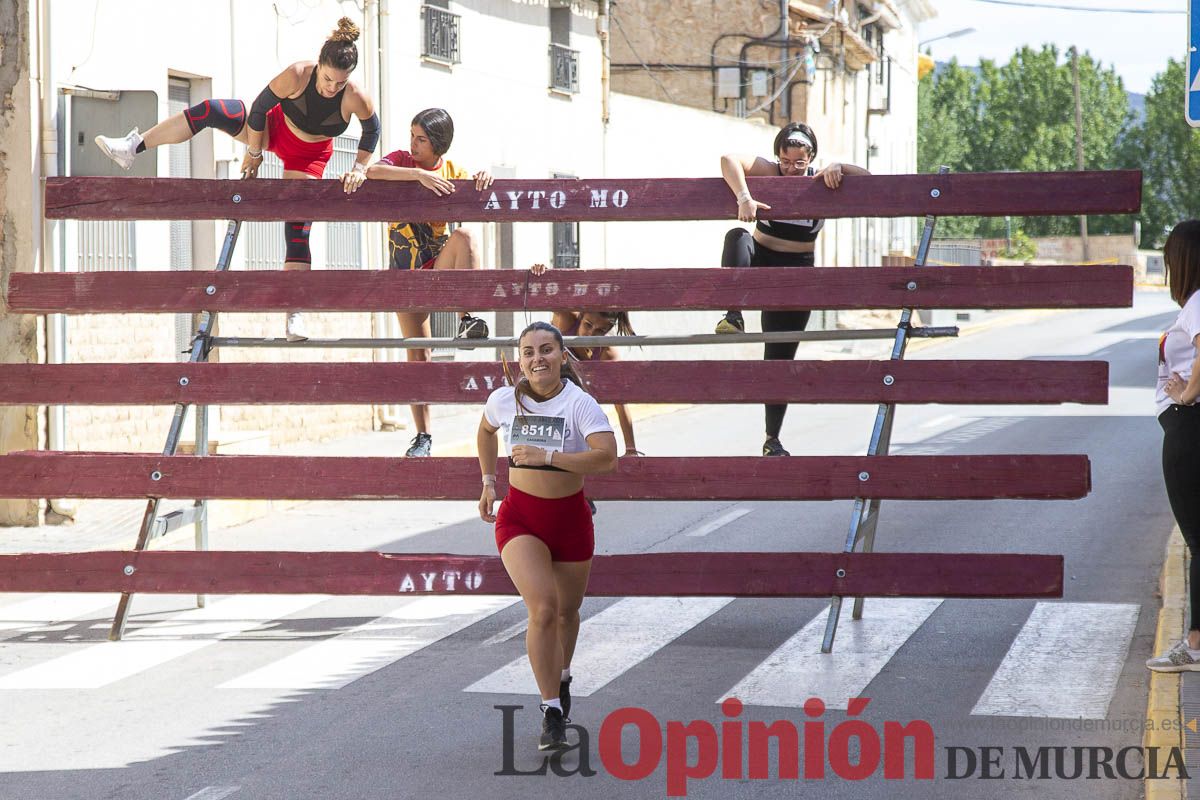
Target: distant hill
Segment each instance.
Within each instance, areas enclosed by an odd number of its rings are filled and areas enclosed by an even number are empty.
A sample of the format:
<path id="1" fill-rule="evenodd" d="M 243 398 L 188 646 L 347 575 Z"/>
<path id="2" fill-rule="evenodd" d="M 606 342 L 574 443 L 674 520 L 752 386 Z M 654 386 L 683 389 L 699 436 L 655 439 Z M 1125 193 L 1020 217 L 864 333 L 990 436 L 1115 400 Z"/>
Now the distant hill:
<path id="1" fill-rule="evenodd" d="M 1145 95 L 1131 92 L 1127 92 L 1130 110 L 1133 112 L 1136 123 L 1140 123 L 1144 120 L 1145 114 Z"/>

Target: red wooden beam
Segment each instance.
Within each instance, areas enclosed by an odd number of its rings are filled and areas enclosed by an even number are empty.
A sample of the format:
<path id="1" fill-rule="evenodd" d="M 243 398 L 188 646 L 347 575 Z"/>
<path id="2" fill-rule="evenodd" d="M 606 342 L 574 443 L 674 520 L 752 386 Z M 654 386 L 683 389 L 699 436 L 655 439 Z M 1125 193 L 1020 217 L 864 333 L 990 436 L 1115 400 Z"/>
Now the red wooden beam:
<path id="1" fill-rule="evenodd" d="M 582 364 L 580 368 L 592 394 L 601 402 L 672 403 L 920 403 L 979 404 L 1072 402 L 1098 404 L 1107 403 L 1108 363 L 1101 361 L 809 361 L 778 362 L 704 361 L 619 361 Z M 179 403 L 216 405 L 249 404 L 484 403 L 491 390 L 504 384 L 503 366 L 496 362 L 418 363 L 171 363 L 143 364 L 11 364 L 0 369 L 0 405 L 149 405 Z"/>
<path id="2" fill-rule="evenodd" d="M 311 271 L 12 273 L 7 298 L 9 311 L 25 313 L 209 312 L 302 311 L 425 311 L 453 308 L 480 310 L 555 310 L 746 309 L 973 308 L 1091 308 L 1132 306 L 1133 267 L 1118 265 L 1088 266 L 972 267 L 927 268 L 889 267 L 713 269 L 615 269 L 554 272 L 536 278 L 526 271 L 399 271 L 327 270 Z"/>
<path id="3" fill-rule="evenodd" d="M 368 552 L 275 552 L 104 551 L 98 552 L 0 555 L 0 592 L 91 592 L 235 594 L 308 593 L 342 595 L 443 594 L 516 594 L 498 557 L 437 554 L 391 554 Z M 1062 555 L 890 553 L 739 553 L 707 552 L 596 556 L 587 590 L 591 596 L 700 596 L 789 597 L 866 596 L 990 598 L 1061 598 L 1063 561 Z"/>
<path id="4" fill-rule="evenodd" d="M 622 458 L 617 473 L 587 478 L 588 496 L 602 500 L 832 500 L 865 496 L 884 499 L 1075 499 L 1090 491 L 1090 464 L 1086 455 L 956 455 L 952 456 L 816 457 L 767 458 L 753 457 Z M 223 455 L 205 457 L 104 453 L 67 453 L 32 451 L 0 456 L 0 496 L 7 498 L 67 497 L 72 498 L 422 499 L 479 499 L 479 466 L 476 458 L 289 457 L 285 456 Z M 507 481 L 507 461 L 501 458 L 497 471 L 502 484 Z"/>
<path id="5" fill-rule="evenodd" d="M 575 221 L 735 219 L 737 203 L 722 178 L 640 179 L 500 180 L 483 192 L 476 191 L 472 181 L 457 181 L 454 194 L 440 198 L 413 182 L 369 181 L 353 195 L 344 194 L 340 181 L 238 180 L 70 177 L 46 179 L 45 213 L 47 218 L 104 219 L 190 219 L 392 221 Z M 749 185 L 756 198 L 772 207 L 763 217 L 894 217 L 934 215 L 1058 215 L 1135 213 L 1141 205 L 1141 173 L 1137 171 L 848 176 L 839 190 L 829 190 L 818 178 L 750 178 Z"/>

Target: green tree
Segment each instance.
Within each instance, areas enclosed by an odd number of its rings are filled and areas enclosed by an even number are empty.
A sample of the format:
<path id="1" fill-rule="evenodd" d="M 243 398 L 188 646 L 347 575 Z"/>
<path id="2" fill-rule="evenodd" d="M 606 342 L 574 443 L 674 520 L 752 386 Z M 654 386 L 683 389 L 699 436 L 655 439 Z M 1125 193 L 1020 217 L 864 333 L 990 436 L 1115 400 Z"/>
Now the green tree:
<path id="1" fill-rule="evenodd" d="M 1142 169 L 1144 174 L 1142 211 L 1139 217 L 1142 224 L 1142 246 L 1149 248 L 1161 247 L 1166 234 L 1173 225 L 1184 219 L 1200 217 L 1200 183 L 1194 179 L 1200 169 L 1200 136 L 1187 124 L 1184 116 L 1186 80 L 1184 64 L 1173 59 L 1168 62 L 1166 70 L 1155 77 L 1146 99 L 1144 120 L 1130 130 L 1119 150 L 1124 166 Z"/>
<path id="2" fill-rule="evenodd" d="M 985 59 L 975 69 L 966 69 L 952 62 L 922 80 L 919 89 L 918 164 L 924 171 L 945 163 L 954 171 L 1062 171 L 1076 168 L 1073 81 L 1070 58 L 1060 59 L 1058 48 L 1048 44 L 1037 50 L 1024 46 L 1003 66 Z M 1086 169 L 1114 169 L 1121 161 L 1117 146 L 1132 119 L 1121 80 L 1112 68 L 1104 69 L 1085 52 L 1079 59 Z M 1079 230 L 1075 217 L 1031 217 L 1014 220 L 1014 227 L 1031 236 L 1073 234 Z M 939 234 L 969 232 L 993 238 L 1003 235 L 1004 218 L 964 218 L 954 223 L 939 221 Z M 1098 233 L 1130 230 L 1131 222 L 1124 217 L 1096 217 L 1089 220 L 1090 229 Z"/>

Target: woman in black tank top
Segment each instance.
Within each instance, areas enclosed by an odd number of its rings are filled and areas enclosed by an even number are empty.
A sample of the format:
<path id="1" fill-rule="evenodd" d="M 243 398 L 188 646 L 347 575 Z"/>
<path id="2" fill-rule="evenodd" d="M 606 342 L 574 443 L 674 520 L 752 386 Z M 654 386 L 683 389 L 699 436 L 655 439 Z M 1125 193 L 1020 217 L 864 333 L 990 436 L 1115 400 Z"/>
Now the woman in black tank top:
<path id="1" fill-rule="evenodd" d="M 781 129 L 774 141 L 775 160 L 752 156 L 728 154 L 721 158 L 722 175 L 738 201 L 738 219 L 743 222 L 756 222 L 753 232 L 741 227 L 733 228 L 726 234 L 722 256 L 722 267 L 771 266 L 813 266 L 815 262 L 815 241 L 825 221 L 818 219 L 758 220 L 758 210 L 771 207 L 752 198 L 746 177 L 780 177 L 821 179 L 830 190 L 838 190 L 844 175 L 868 175 L 868 171 L 855 165 L 832 163 L 815 172 L 811 165 L 817 154 L 817 139 L 811 128 L 802 123 L 790 123 Z M 761 311 L 763 331 L 804 331 L 808 323 L 811 310 Z M 763 456 L 788 456 L 779 439 L 787 404 L 770 404 L 765 407 L 766 438 L 763 447 Z M 798 348 L 798 342 L 764 344 L 764 358 L 768 360 L 792 360 Z M 729 310 L 716 327 L 716 333 L 744 333 L 744 321 L 740 310 Z"/>
<path id="2" fill-rule="evenodd" d="M 360 30 L 345 16 L 325 42 L 316 62 L 296 62 L 285 69 L 267 85 L 249 108 L 239 99 L 213 99 L 204 101 L 160 123 L 141 135 L 136 128 L 123 138 L 96 136 L 96 144 L 123 169 L 130 170 L 137 154 L 156 146 L 185 142 L 207 127 L 221 130 L 248 146 L 240 169 L 244 177 L 255 177 L 262 163 L 264 150 L 271 150 L 282 162 L 284 179 L 320 179 L 333 150 L 333 139 L 347 129 L 350 115 L 358 117 L 363 126 L 354 167 L 340 178 L 347 193 L 354 190 L 364 181 L 368 161 L 379 140 L 380 125 L 371 98 L 349 79 L 359 60 L 355 43 Z M 312 265 L 309 245 L 310 221 L 285 222 L 285 260 L 282 268 L 306 270 Z M 289 312 L 286 333 L 289 342 L 308 338 L 300 312 Z"/>

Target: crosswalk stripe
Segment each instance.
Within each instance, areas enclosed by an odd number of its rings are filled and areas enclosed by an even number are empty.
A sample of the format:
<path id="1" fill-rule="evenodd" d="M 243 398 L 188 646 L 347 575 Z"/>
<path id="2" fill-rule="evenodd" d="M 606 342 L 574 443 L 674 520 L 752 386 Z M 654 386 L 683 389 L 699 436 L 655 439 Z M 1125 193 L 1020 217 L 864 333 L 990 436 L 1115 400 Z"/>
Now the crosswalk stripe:
<path id="1" fill-rule="evenodd" d="M 66 593 L 56 593 L 37 596 L 0 607 L 0 632 L 33 630 L 76 618 L 109 607 L 115 607 L 116 596 L 112 594 Z"/>
<path id="2" fill-rule="evenodd" d="M 1038 602 L 973 709 L 972 715 L 1103 719 L 1116 689 L 1139 613 L 1137 604 Z"/>
<path id="3" fill-rule="evenodd" d="M 859 696 L 899 649 L 941 604 L 942 600 L 875 598 L 868 600 L 862 619 L 855 621 L 845 614 L 840 622 L 832 653 L 822 654 L 820 650 L 827 614 L 823 611 L 778 648 L 720 699 L 735 697 L 748 705 L 799 708 L 810 698 L 820 698 L 830 709 L 846 709 L 849 699 Z"/>
<path id="4" fill-rule="evenodd" d="M 240 596 L 214 603 L 202 609 L 192 609 L 160 622 L 152 623 L 128 632 L 123 641 L 95 644 L 0 677 L 0 689 L 93 689 L 103 687 L 246 631 L 278 618 L 286 616 L 328 598 L 322 595 L 286 595 L 282 596 Z M 180 638 L 184 636 L 205 638 Z"/>
<path id="5" fill-rule="evenodd" d="M 572 667 L 572 695 L 587 696 L 597 691 L 730 603 L 734 598 L 625 598 L 584 621 L 581 627 Z M 527 655 L 523 656 L 465 688 L 469 692 L 524 694 L 538 694 Z"/>
<path id="6" fill-rule="evenodd" d="M 728 511 L 717 517 L 701 524 L 691 530 L 685 532 L 684 535 L 690 537 L 703 537 L 708 535 L 728 524 L 752 512 L 754 508 L 739 507 Z"/>
<path id="7" fill-rule="evenodd" d="M 413 600 L 368 623 L 353 628 L 335 637 L 307 647 L 272 663 L 219 685 L 223 689 L 332 689 L 339 688 L 394 661 L 401 659 L 462 630 L 518 601 L 509 597 L 481 596 L 432 596 Z"/>

